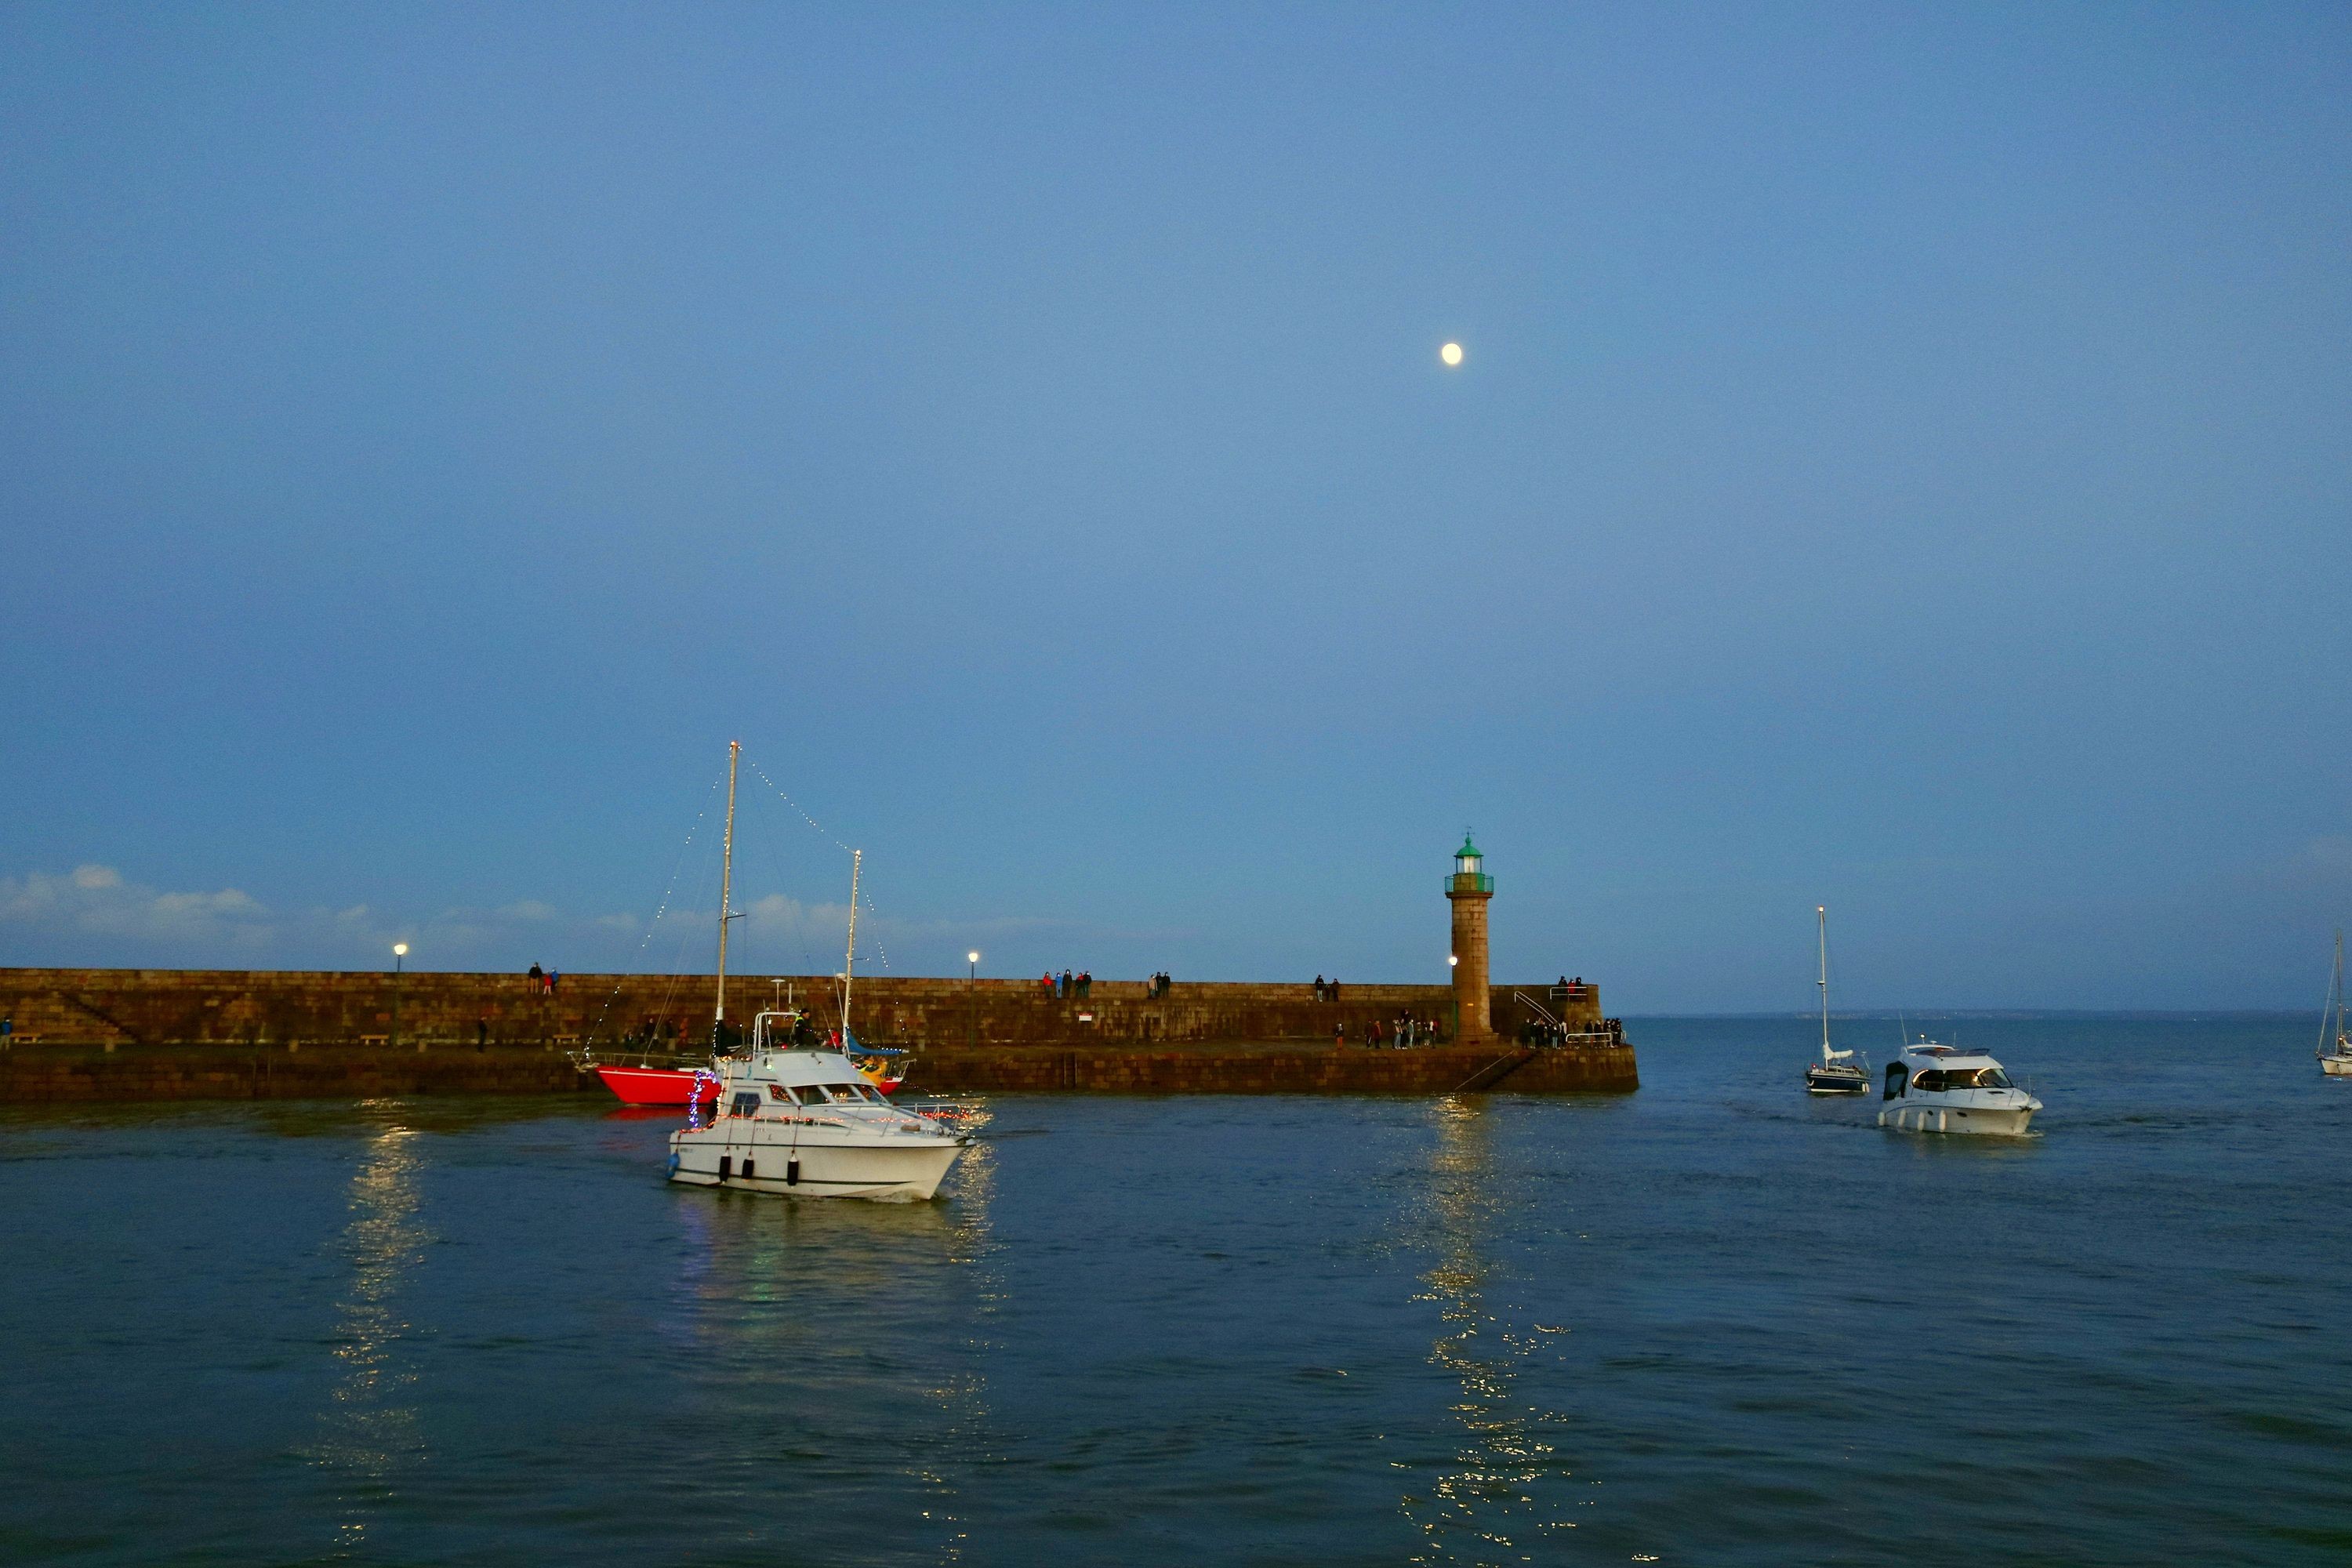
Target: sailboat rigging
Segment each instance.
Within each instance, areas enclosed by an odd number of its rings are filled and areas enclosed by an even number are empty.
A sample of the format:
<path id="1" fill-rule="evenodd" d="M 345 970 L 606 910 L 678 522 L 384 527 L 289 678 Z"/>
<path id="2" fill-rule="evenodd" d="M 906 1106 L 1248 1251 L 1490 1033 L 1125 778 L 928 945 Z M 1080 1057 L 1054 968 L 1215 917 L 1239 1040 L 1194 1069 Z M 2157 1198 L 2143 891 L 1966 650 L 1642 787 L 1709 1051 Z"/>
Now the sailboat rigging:
<path id="1" fill-rule="evenodd" d="M 1857 1061 L 1854 1049 L 1835 1050 L 1831 1044 L 1826 964 L 1826 905 L 1816 907 L 1819 925 L 1819 973 L 1821 1038 L 1821 1061 L 1808 1065 L 1804 1079 L 1808 1092 L 1816 1095 L 1858 1095 L 1867 1092 L 1871 1082 L 1867 1059 Z"/>
<path id="2" fill-rule="evenodd" d="M 2352 1038 L 2347 1038 L 2345 1018 L 2343 935 L 2340 927 L 2336 933 L 2335 954 L 2327 1002 L 2323 1008 L 2319 1044 L 2315 1054 L 2324 1074 L 2335 1077 L 2352 1077 Z"/>
<path id="3" fill-rule="evenodd" d="M 577 1070 L 594 1073 L 625 1104 L 635 1106 L 696 1106 L 716 1098 L 719 1088 L 712 1068 L 747 1044 L 747 1031 L 727 1023 L 727 989 L 730 924 L 746 917 L 731 908 L 732 858 L 741 742 L 730 741 L 721 859 L 721 881 L 717 938 L 715 989 L 709 1052 L 656 1062 L 649 1052 L 633 1061 L 601 1060 L 595 1042 L 571 1055 Z M 884 1094 L 894 1092 L 904 1080 L 908 1061 L 893 1061 L 904 1054 L 892 1048 L 859 1046 L 849 1029 L 850 985 L 854 969 L 863 850 L 853 849 L 853 872 L 847 951 L 842 976 L 840 1047 L 850 1052 L 859 1073 Z M 820 1039 L 805 1012 L 788 1010 L 758 1016 L 751 1032 L 764 1042 L 772 1032 L 779 1044 Z"/>

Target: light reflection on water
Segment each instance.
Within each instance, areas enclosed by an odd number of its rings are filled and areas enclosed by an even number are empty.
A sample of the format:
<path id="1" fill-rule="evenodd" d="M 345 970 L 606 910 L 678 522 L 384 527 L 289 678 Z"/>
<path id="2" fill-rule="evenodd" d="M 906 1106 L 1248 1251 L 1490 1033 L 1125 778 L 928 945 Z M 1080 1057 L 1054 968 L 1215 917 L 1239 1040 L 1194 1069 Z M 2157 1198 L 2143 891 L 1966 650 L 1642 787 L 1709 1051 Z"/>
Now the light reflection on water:
<path id="1" fill-rule="evenodd" d="M 362 1155 L 350 1181 L 349 1220 L 333 1248 L 349 1268 L 349 1283 L 338 1302 L 332 1353 L 341 1370 L 320 1419 L 325 1434 L 313 1451 L 316 1460 L 335 1476 L 335 1544 L 340 1554 L 351 1555 L 367 1544 L 369 1524 L 395 1489 L 401 1472 L 421 1463 L 427 1452 L 417 1402 L 417 1373 L 401 1360 L 401 1344 L 416 1330 L 407 1316 L 403 1289 L 433 1237 L 419 1218 L 418 1173 L 422 1160 L 416 1134 L 399 1122 L 397 1103 L 363 1102 L 359 1113 L 379 1124 L 363 1138 Z"/>
<path id="2" fill-rule="evenodd" d="M 1006 1296 L 1005 1279 L 994 1264 L 991 1213 L 997 1178 L 997 1152 L 989 1143 L 977 1142 L 958 1160 L 950 1204 L 943 1209 L 949 1263 L 968 1276 L 961 1287 L 970 1297 L 970 1310 L 962 1321 L 963 1357 L 942 1367 L 927 1392 L 942 1422 L 937 1446 L 925 1451 L 911 1472 L 928 1503 L 923 1517 L 938 1533 L 940 1561 L 965 1562 L 971 1547 L 971 1519 L 965 1492 L 969 1477 L 1003 1459 L 991 1434 L 986 1364 L 999 1346 L 997 1329 Z M 994 1117 L 983 1107 L 966 1119 L 966 1128 L 982 1133 Z"/>
<path id="3" fill-rule="evenodd" d="M 1436 1477 L 1426 1497 L 1407 1493 L 1400 1505 L 1421 1532 L 1414 1563 L 1484 1564 L 1530 1561 L 1553 1530 L 1574 1528 L 1529 1489 L 1569 1475 L 1540 1430 L 1551 1417 L 1528 1404 L 1518 1373 L 1540 1341 L 1535 1331 L 1497 1312 L 1489 1300 L 1490 1250 L 1511 1209 L 1493 1150 L 1492 1103 L 1481 1098 L 1448 1097 L 1429 1110 L 1434 1136 L 1423 1230 L 1438 1255 L 1414 1300 L 1435 1303 L 1444 1330 L 1431 1344 L 1430 1362 L 1452 1379 L 1460 1394 L 1450 1409 L 1463 1434 L 1454 1467 Z"/>
<path id="4" fill-rule="evenodd" d="M 800 1418 L 775 1426 L 776 1453 L 802 1463 L 866 1469 L 877 1461 L 908 1486 L 912 1512 L 940 1562 L 961 1562 L 970 1548 L 969 1479 L 992 1457 L 985 1366 L 1006 1292 L 991 1224 L 999 1154 L 981 1141 L 960 1155 L 936 1202 L 903 1203 L 834 1200 L 672 1186 L 683 1245 L 667 1325 L 689 1342 L 694 1375 L 713 1405 L 753 1424 L 789 1411 Z M 871 1408 L 901 1413 L 879 1437 L 858 1418 Z M 975 1109 L 962 1125 L 981 1134 L 992 1120 L 985 1106 Z"/>

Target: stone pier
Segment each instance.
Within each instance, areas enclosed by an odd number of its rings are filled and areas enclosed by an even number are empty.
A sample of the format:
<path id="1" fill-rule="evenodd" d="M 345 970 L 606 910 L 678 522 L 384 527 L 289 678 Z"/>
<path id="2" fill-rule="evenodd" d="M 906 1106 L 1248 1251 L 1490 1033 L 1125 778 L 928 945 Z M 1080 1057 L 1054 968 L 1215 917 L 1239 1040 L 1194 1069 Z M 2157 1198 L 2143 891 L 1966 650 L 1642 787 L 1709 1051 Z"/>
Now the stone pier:
<path id="1" fill-rule="evenodd" d="M 552 996 L 514 973 L 0 969 L 0 1012 L 15 1027 L 0 1060 L 0 1100 L 415 1092 L 546 1092 L 576 1087 L 564 1052 L 589 1044 L 609 1048 L 652 1020 L 670 1022 L 692 1045 L 708 1037 L 713 986 L 710 975 L 565 974 Z M 1597 987 L 1559 996 L 1549 984 L 1490 988 L 1491 1037 L 1404 1051 L 1363 1048 L 1375 1021 L 1386 1030 L 1400 1011 L 1451 1032 L 1454 990 L 1445 985 L 1342 984 L 1320 1001 L 1311 985 L 1179 982 L 1157 997 L 1143 982 L 1096 981 L 1088 996 L 1056 997 L 1033 981 L 880 977 L 857 981 L 851 1022 L 863 1040 L 915 1051 L 918 1089 L 1059 1089 L 1184 1092 L 1447 1092 L 1463 1085 L 1533 1089 L 1631 1089 L 1638 1083 L 1633 1053 L 1605 1027 Z M 838 1017 L 837 986 L 830 976 L 730 975 L 730 1020 L 789 998 L 829 1022 Z M 1542 1008 L 1573 1030 L 1569 1047 L 1521 1052 L 1517 1040 Z"/>

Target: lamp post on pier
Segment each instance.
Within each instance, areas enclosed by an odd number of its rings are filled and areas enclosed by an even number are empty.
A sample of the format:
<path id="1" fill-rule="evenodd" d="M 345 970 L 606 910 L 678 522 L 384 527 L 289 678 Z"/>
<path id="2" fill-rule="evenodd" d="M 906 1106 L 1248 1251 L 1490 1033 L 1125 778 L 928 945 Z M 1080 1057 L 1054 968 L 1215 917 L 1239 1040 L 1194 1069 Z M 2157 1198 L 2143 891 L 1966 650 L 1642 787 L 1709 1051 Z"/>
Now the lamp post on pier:
<path id="1" fill-rule="evenodd" d="M 395 958 L 395 978 L 392 1002 L 389 1045 L 392 1049 L 397 1049 L 400 1009 L 402 972 L 408 945 L 404 942 L 394 943 L 393 949 Z"/>
<path id="2" fill-rule="evenodd" d="M 977 950 L 968 952 L 968 984 L 967 988 L 968 1034 L 968 1047 L 976 1047 L 977 1015 L 976 1006 L 976 967 L 980 955 Z"/>
<path id="3" fill-rule="evenodd" d="M 1452 1043 L 1459 1044 L 1460 1013 L 1459 994 L 1457 990 L 1454 994 Z M 1459 965 L 1459 954 L 1448 954 L 1449 973 L 1449 984 L 1452 984 L 1452 972 Z"/>

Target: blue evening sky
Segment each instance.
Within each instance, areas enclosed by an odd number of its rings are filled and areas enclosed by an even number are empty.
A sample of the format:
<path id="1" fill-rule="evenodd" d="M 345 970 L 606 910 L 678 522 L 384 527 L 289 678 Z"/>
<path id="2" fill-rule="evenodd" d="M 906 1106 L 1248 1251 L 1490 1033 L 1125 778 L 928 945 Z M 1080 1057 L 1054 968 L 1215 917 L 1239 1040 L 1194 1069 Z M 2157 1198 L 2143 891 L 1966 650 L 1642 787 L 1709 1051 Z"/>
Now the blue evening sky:
<path id="1" fill-rule="evenodd" d="M 2340 5 L 775 7 L 718 5 L 10 5 L 0 26 L 0 962 L 357 967 L 407 936 L 423 967 L 707 965 L 717 893 L 710 793 L 731 737 L 747 752 L 737 898 L 751 968 L 834 969 L 851 842 L 865 847 L 881 959 L 901 974 L 1089 967 L 1103 977 L 1442 979 L 1448 937 L 1440 879 L 1466 825 L 1490 857 L 1497 977 L 1590 976 L 1614 1012 L 1807 1006 L 1816 902 L 1830 904 L 1839 997 L 1855 1005 L 2317 1006 L 2331 927 L 2352 913 L 2352 12 Z"/>

